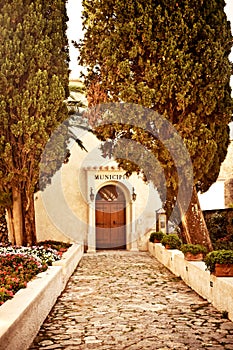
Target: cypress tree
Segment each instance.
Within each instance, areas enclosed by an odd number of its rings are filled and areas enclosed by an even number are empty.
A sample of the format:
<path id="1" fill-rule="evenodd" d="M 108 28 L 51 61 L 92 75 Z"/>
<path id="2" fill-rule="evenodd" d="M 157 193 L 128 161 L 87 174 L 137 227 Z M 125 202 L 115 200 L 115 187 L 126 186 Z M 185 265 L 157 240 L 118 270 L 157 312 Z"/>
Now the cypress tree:
<path id="1" fill-rule="evenodd" d="M 0 47 L 0 147 L 1 154 L 0 185 L 1 204 L 7 207 L 13 230 L 14 243 L 32 245 L 36 240 L 34 206 L 34 192 L 38 189 L 39 167 L 42 153 L 47 142 L 54 131 L 68 116 L 67 108 L 64 101 L 68 96 L 68 42 L 65 34 L 67 18 L 64 0 L 10 0 L 5 1 L 0 0 L 1 11 L 0 16 L 0 26 L 1 30 Z M 63 153 L 57 161 L 62 165 Z M 58 146 L 63 149 L 62 145 Z"/>
<path id="2" fill-rule="evenodd" d="M 206 226 L 199 205 L 196 190 L 206 191 L 217 178 L 221 164 L 225 157 L 228 145 L 228 124 L 231 119 L 233 107 L 229 82 L 232 71 L 232 65 L 228 58 L 232 45 L 232 37 L 229 23 L 224 12 L 225 0 L 198 0 L 194 4 L 187 0 L 176 1 L 134 0 L 125 1 L 121 0 L 113 1 L 83 0 L 83 19 L 84 39 L 77 45 L 80 50 L 79 63 L 87 67 L 85 78 L 89 106 L 105 102 L 129 102 L 138 104 L 156 111 L 171 123 L 183 139 L 192 161 L 194 177 L 193 191 L 188 213 L 181 213 L 185 237 L 188 242 L 205 244 L 211 250 L 211 244 Z M 103 140 L 124 136 L 135 140 L 158 156 L 160 147 L 152 138 L 148 144 L 148 133 L 119 124 L 119 119 L 114 126 L 96 129 L 98 137 Z M 159 160 L 165 172 L 170 195 L 168 202 L 174 202 L 177 191 L 176 173 L 166 157 Z M 118 159 L 119 163 L 130 173 L 141 168 L 131 162 Z M 153 130 L 154 118 L 145 120 L 141 118 L 140 123 L 148 131 L 148 124 Z M 91 114 L 90 118 L 94 125 L 97 115 Z"/>

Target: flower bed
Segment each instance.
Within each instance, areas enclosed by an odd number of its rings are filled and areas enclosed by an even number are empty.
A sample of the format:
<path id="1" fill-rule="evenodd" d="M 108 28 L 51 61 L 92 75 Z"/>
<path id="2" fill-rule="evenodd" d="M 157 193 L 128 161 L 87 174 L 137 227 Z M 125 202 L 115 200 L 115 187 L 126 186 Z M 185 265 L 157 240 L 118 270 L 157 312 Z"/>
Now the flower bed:
<path id="1" fill-rule="evenodd" d="M 51 240 L 47 240 L 39 242 L 38 241 L 38 246 L 42 246 L 47 249 L 49 248 L 54 250 L 58 251 L 58 254 L 61 255 L 68 250 L 71 246 L 71 244 L 69 243 L 62 242 Z"/>
<path id="2" fill-rule="evenodd" d="M 41 242 L 39 246 L 27 247 L 20 247 L 8 245 L 1 245 L 0 248 L 0 306 L 9 299 L 11 299 L 19 289 L 26 287 L 28 282 L 32 279 L 39 273 L 45 271 L 52 263 L 61 259 L 63 252 L 67 251 L 69 245 L 57 242 Z"/>
<path id="3" fill-rule="evenodd" d="M 58 297 L 64 289 L 69 278 L 77 266 L 83 254 L 83 246 L 75 243 L 63 254 L 61 259 L 55 262 L 45 271 L 39 274 L 28 283 L 27 288 L 23 288 L 18 291 L 15 296 L 3 304 L 0 308 L 0 349 L 10 350 L 14 349 L 21 350 L 25 350 L 29 348 L 34 338 L 37 334 L 41 325 L 45 320 L 56 301 Z"/>
<path id="4" fill-rule="evenodd" d="M 39 273 L 45 271 L 48 267 L 48 265 L 43 263 L 43 264 L 33 257 L 26 256 L 22 254 L 14 254 L 9 253 L 0 255 L 0 305 L 2 305 L 6 300 L 11 299 L 18 290 L 26 287 L 28 282 Z"/>

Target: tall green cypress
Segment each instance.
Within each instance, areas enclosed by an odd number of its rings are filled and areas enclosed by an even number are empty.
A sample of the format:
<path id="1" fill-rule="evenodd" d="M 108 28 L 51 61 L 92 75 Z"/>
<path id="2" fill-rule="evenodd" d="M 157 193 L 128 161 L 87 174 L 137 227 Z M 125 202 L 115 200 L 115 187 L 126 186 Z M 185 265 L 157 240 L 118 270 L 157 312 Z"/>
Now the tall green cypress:
<path id="1" fill-rule="evenodd" d="M 67 118 L 67 108 L 64 101 L 68 96 L 68 42 L 65 34 L 67 18 L 64 0 L 12 0 L 0 1 L 1 10 L 0 17 L 0 27 L 1 31 L 0 42 L 0 147 L 1 154 L 0 181 L 0 197 L 8 207 L 13 219 L 13 235 L 17 244 L 33 244 L 36 239 L 33 195 L 38 185 L 39 167 L 42 152 L 51 135 L 61 122 Z"/>
<path id="2" fill-rule="evenodd" d="M 183 139 L 192 160 L 194 176 L 193 196 L 183 224 L 186 240 L 205 244 L 211 248 L 207 230 L 200 209 L 195 189 L 206 191 L 217 178 L 221 164 L 225 157 L 228 145 L 228 125 L 232 116 L 233 106 L 229 82 L 232 71 L 232 65 L 228 58 L 232 45 L 232 37 L 229 23 L 224 12 L 225 0 L 200 0 L 193 3 L 187 0 L 164 0 L 160 1 L 150 0 L 108 1 L 83 0 L 83 17 L 84 39 L 78 46 L 80 50 L 80 63 L 88 68 L 85 80 L 90 105 L 103 102 L 117 102 L 121 101 L 139 104 L 158 112 L 174 126 Z M 170 164 L 165 157 L 165 162 L 160 158 L 161 166 L 164 168 L 173 198 L 175 198 L 177 185 L 175 175 L 169 168 Z M 121 126 L 113 132 L 105 127 L 97 131 L 101 139 L 123 135 Z M 157 156 L 159 145 L 156 152 L 155 147 L 143 141 L 141 131 L 137 130 L 138 139 L 133 131 L 131 138 L 151 149 Z M 130 171 L 135 170 L 135 164 L 120 159 L 120 164 Z M 148 130 L 148 124 L 152 127 L 157 123 L 152 119 L 142 120 L 139 124 Z M 129 129 L 125 133 L 129 139 Z M 144 140 L 149 137 L 145 133 Z"/>

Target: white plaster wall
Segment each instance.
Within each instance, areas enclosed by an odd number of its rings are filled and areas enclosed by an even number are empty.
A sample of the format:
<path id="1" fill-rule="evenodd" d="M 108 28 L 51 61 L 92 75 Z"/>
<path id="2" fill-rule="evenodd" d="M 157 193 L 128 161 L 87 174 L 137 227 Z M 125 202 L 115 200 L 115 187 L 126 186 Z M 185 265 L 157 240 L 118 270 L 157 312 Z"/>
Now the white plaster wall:
<path id="1" fill-rule="evenodd" d="M 38 241 L 51 240 L 56 240 L 66 242 L 70 242 L 70 239 L 64 235 L 64 233 L 57 227 L 56 226 L 53 221 L 48 214 L 46 207 L 44 205 L 40 192 L 38 192 L 35 196 L 35 205 L 36 227 L 36 231 L 37 239 Z"/>
<path id="2" fill-rule="evenodd" d="M 77 266 L 83 255 L 83 250 L 81 246 L 73 244 L 63 256 L 61 260 L 48 268 L 48 270 L 37 275 L 37 277 L 30 281 L 25 289 L 20 289 L 13 298 L 5 302 L 0 308 L 0 349 L 9 350 L 24 350 L 28 349 L 33 340 L 57 299 L 65 287 L 68 280 Z"/>
<path id="3" fill-rule="evenodd" d="M 88 208 L 86 200 L 84 196 L 86 191 L 84 174 L 80 168 L 80 165 L 85 158 L 87 153 L 81 150 L 77 144 L 73 143 L 71 150 L 71 155 L 68 163 L 63 165 L 61 169 L 55 174 L 49 186 L 42 192 L 38 192 L 36 195 L 35 206 L 36 216 L 37 240 L 52 239 L 64 241 L 74 241 L 78 243 L 83 243 L 87 230 L 87 212 Z"/>
<path id="4" fill-rule="evenodd" d="M 229 319 L 233 321 L 233 277 L 216 277 L 206 270 L 206 266 L 203 261 L 195 262 L 186 261 L 182 252 L 178 250 L 167 250 L 159 243 L 155 243 L 148 242 L 149 253 L 155 257 L 173 273 L 177 276 L 181 277 L 183 281 L 205 299 L 212 303 L 214 307 L 221 311 L 227 311 Z"/>
<path id="5" fill-rule="evenodd" d="M 35 203 L 36 211 L 37 234 L 38 240 L 51 239 L 67 241 L 73 241 L 87 245 L 88 226 L 89 215 L 88 213 L 90 204 L 94 208 L 94 202 L 90 202 L 90 188 L 93 188 L 95 195 L 101 187 L 109 182 L 102 180 L 95 180 L 95 174 L 105 174 L 109 172 L 115 174 L 124 174 L 124 171 L 118 170 L 116 162 L 102 157 L 99 147 L 100 143 L 94 135 L 88 132 L 81 130 L 77 136 L 81 139 L 88 152 L 81 150 L 77 144 L 73 143 L 70 148 L 71 155 L 68 163 L 63 165 L 61 170 L 54 175 L 51 185 L 44 191 L 37 194 Z M 120 181 L 127 189 L 127 205 L 131 206 L 131 202 L 132 188 L 134 187 L 137 197 L 134 206 L 135 210 L 133 219 L 138 240 L 138 247 L 143 250 L 147 250 L 147 238 L 144 234 L 155 224 L 155 211 L 161 207 L 161 202 L 157 192 L 152 185 L 144 183 L 142 179 L 135 173 L 130 178 Z M 128 218 L 128 223 L 131 227 L 132 212 Z M 129 226 L 127 230 L 132 230 Z M 106 171 L 107 166 L 110 170 Z M 102 171 L 100 167 L 104 167 Z"/>

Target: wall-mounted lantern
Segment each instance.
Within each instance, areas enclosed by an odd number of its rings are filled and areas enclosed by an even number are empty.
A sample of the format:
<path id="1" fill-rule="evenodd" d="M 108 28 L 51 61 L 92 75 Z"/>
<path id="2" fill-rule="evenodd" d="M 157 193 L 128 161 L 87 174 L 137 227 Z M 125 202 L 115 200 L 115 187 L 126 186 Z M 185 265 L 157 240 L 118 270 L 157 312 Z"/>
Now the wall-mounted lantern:
<path id="1" fill-rule="evenodd" d="M 94 201 L 95 196 L 93 190 L 92 186 L 90 189 L 90 200 L 93 201 Z"/>
<path id="2" fill-rule="evenodd" d="M 132 189 L 132 200 L 135 201 L 136 200 L 137 194 L 135 192 L 134 186 Z"/>
<path id="3" fill-rule="evenodd" d="M 166 234 L 167 232 L 167 216 L 165 211 L 162 207 L 161 209 L 159 209 L 157 213 L 158 213 L 158 217 L 159 231 L 161 231 Z"/>

